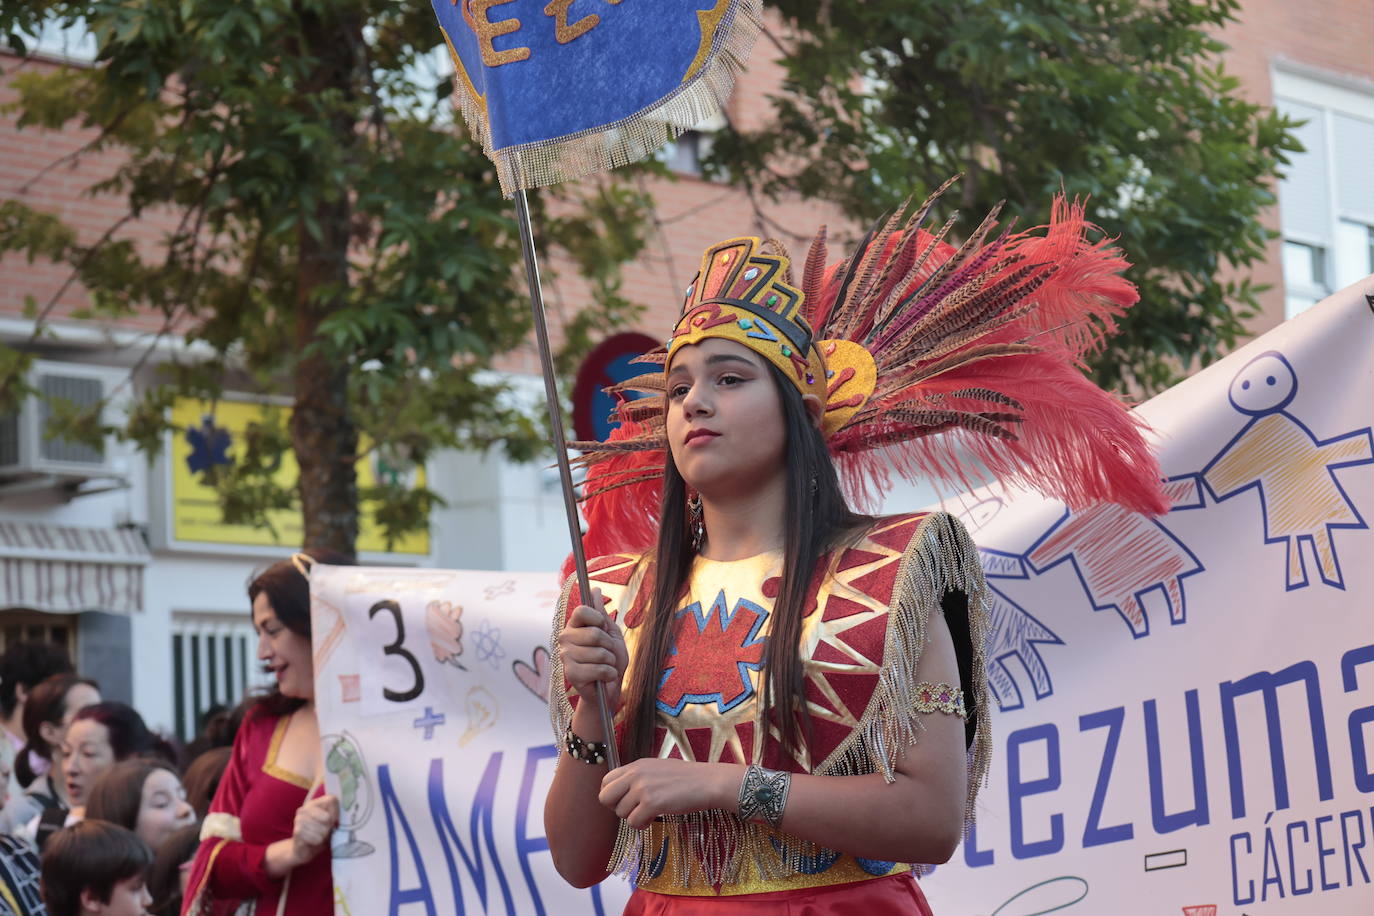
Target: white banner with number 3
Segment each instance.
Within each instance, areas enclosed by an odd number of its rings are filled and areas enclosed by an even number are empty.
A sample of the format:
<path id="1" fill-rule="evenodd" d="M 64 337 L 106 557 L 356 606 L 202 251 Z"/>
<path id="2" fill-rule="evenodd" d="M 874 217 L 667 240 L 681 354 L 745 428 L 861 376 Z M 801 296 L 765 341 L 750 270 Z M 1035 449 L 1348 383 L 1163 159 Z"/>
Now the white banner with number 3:
<path id="1" fill-rule="evenodd" d="M 332 842 L 336 913 L 345 916 L 483 914 L 619 914 L 630 891 L 620 880 L 589 891 L 571 888 L 554 872 L 543 830 L 543 804 L 556 760 L 546 711 L 549 629 L 559 585 L 553 573 L 470 572 L 316 565 L 311 576 L 316 692 L 328 791 L 341 798 L 341 825 Z"/>

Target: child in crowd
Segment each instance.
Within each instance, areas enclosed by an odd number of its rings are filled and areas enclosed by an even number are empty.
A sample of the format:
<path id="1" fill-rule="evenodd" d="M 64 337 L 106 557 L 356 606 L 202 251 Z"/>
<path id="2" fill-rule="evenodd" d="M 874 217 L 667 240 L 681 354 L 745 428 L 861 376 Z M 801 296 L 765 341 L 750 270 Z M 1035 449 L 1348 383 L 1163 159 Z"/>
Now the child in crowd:
<path id="1" fill-rule="evenodd" d="M 146 885 L 147 874 L 154 857 L 148 846 L 132 832 L 120 826 L 97 820 L 87 820 L 59 831 L 50 839 L 42 858 L 42 885 L 49 916 L 145 916 L 152 899 Z"/>
<path id="2" fill-rule="evenodd" d="M 116 764 L 97 780 L 87 796 L 86 818 L 108 821 L 134 831 L 155 853 L 170 836 L 180 828 L 193 824 L 197 819 L 180 780 L 169 764 L 158 760 L 131 759 Z"/>

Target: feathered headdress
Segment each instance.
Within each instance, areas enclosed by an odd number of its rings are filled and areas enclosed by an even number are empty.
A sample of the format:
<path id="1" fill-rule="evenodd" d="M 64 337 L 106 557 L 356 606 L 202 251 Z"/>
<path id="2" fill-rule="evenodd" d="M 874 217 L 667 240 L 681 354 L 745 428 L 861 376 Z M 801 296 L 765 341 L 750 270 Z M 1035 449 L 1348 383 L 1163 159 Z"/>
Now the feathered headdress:
<path id="1" fill-rule="evenodd" d="M 959 248 L 945 242 L 953 221 L 930 233 L 923 221 L 949 181 L 904 220 L 905 206 L 869 232 L 851 256 L 828 269 L 824 227 L 812 242 L 799 288 L 793 284 L 789 259 L 776 240 L 732 239 L 707 249 L 699 272 L 686 292 L 683 314 L 665 346 L 638 359 L 661 367 L 608 389 L 647 395 L 618 405 L 619 427 L 607 442 L 574 442 L 588 471 L 584 488 L 590 552 L 648 547 L 655 538 L 665 435 L 664 367 L 679 347 L 713 336 L 736 340 L 770 360 L 805 394 L 815 394 L 826 403 L 822 428 L 850 498 L 862 505 L 888 484 L 890 472 L 971 487 L 982 475 L 966 471 L 973 460 L 1002 482 L 1035 489 L 1074 508 L 1110 501 L 1150 515 L 1166 512 L 1158 466 L 1144 439 L 1142 425 L 1121 401 L 1091 383 L 1081 372 L 1082 358 L 1115 329 L 1114 319 L 1139 298 L 1134 286 L 1120 275 L 1129 264 L 1107 240 L 1091 241 L 1082 205 L 1055 198 L 1050 224 L 1027 232 L 994 234 L 999 210 L 994 210 Z"/>

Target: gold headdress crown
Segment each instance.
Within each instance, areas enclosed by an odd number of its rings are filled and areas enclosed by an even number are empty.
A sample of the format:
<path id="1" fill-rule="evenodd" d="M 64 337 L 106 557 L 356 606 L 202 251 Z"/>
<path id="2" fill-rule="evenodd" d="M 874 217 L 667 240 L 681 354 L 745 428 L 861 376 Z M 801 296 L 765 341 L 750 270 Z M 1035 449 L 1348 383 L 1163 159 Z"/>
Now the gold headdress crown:
<path id="1" fill-rule="evenodd" d="M 669 364 L 679 347 L 713 337 L 736 340 L 768 359 L 804 392 L 824 399 L 824 368 L 814 344 L 812 330 L 800 312 L 805 297 L 791 282 L 789 257 L 765 252 L 758 238 L 736 238 L 719 243 L 704 252 L 699 271 L 686 292 L 682 314 L 667 345 Z"/>
<path id="2" fill-rule="evenodd" d="M 666 345 L 666 367 L 680 347 L 710 338 L 723 338 L 738 342 L 769 360 L 805 395 L 813 395 L 826 405 L 823 429 L 828 436 L 837 430 L 871 394 L 876 376 L 871 356 L 852 344 L 838 360 L 837 341 L 816 341 L 803 310 L 805 295 L 792 282 L 789 257 L 781 251 L 780 243 L 743 236 L 718 243 L 704 252 L 698 273 L 686 291 L 682 315 Z M 841 376 L 835 370 L 841 362 L 845 370 Z"/>

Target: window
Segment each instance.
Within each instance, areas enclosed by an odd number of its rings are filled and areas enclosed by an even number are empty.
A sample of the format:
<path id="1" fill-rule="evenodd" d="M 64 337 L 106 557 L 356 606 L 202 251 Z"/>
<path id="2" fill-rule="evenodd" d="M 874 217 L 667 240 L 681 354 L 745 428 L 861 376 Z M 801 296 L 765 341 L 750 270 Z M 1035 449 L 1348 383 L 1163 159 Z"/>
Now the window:
<path id="1" fill-rule="evenodd" d="M 1287 317 L 1292 317 L 1328 295 L 1374 272 L 1374 171 L 1367 166 L 1374 154 L 1374 94 L 1282 69 L 1274 74 L 1275 102 L 1280 111 L 1305 122 L 1295 131 L 1305 151 L 1294 155 L 1279 188 Z"/>
<path id="2" fill-rule="evenodd" d="M 1313 305 L 1329 293 L 1326 277 L 1326 251 L 1322 246 L 1286 240 L 1283 244 L 1283 269 L 1285 289 L 1286 316 L 1291 317 Z"/>
<path id="3" fill-rule="evenodd" d="M 702 172 L 701 163 L 710 151 L 715 135 L 727 125 L 723 115 L 718 113 L 690 130 L 686 131 L 665 145 L 657 155 L 672 171 L 682 174 L 700 176 Z"/>
<path id="4" fill-rule="evenodd" d="M 1340 288 L 1357 281 L 1374 272 L 1374 226 L 1353 220 L 1343 219 L 1337 225 L 1333 254 L 1338 270 L 1335 285 Z M 1370 149 L 1371 162 L 1374 162 L 1374 148 Z"/>
<path id="5" fill-rule="evenodd" d="M 83 19 L 79 17 L 66 26 L 56 19 L 47 21 L 36 35 L 23 35 L 30 54 L 36 52 L 78 62 L 87 62 L 95 60 L 96 50 L 95 37 Z"/>
<path id="6" fill-rule="evenodd" d="M 0 653 L 13 644 L 23 641 L 57 644 L 65 648 L 72 659 L 76 660 L 76 619 L 74 615 L 56 614 L 18 609 L 8 608 L 0 610 Z"/>
<path id="7" fill-rule="evenodd" d="M 664 150 L 665 162 L 672 171 L 684 174 L 701 175 L 701 161 L 709 151 L 711 141 L 709 135 L 696 130 L 688 130 L 667 145 Z"/>
<path id="8" fill-rule="evenodd" d="M 205 714 L 216 707 L 234 707 L 250 690 L 270 683 L 256 657 L 257 637 L 250 622 L 243 616 L 223 617 L 199 614 L 174 615 L 172 634 L 172 651 L 175 731 L 180 740 L 189 741 L 199 733 Z"/>

